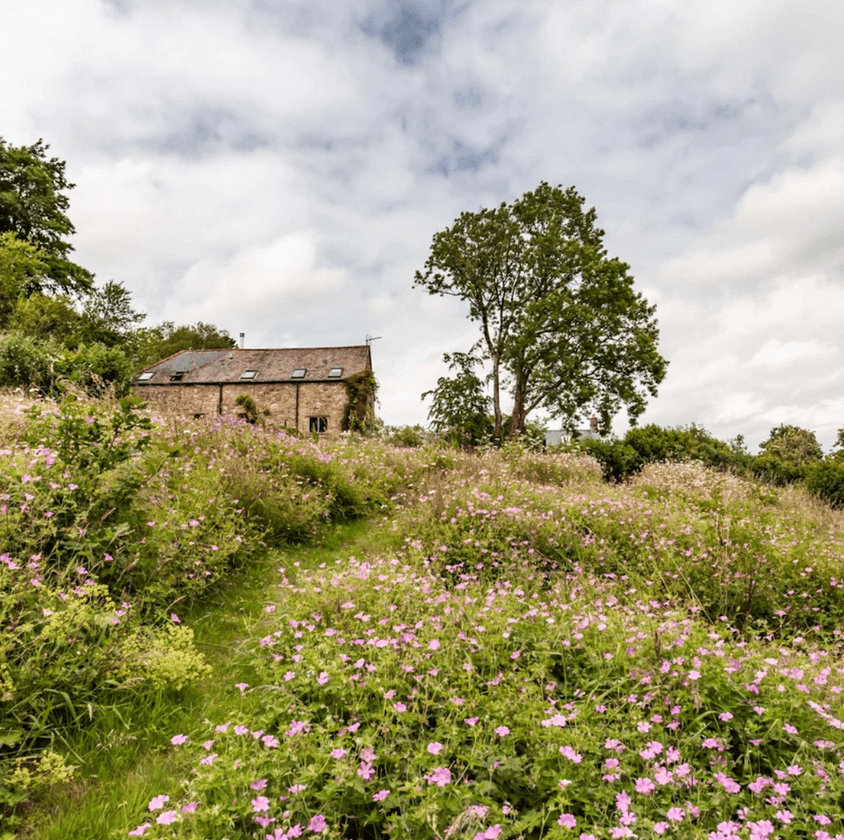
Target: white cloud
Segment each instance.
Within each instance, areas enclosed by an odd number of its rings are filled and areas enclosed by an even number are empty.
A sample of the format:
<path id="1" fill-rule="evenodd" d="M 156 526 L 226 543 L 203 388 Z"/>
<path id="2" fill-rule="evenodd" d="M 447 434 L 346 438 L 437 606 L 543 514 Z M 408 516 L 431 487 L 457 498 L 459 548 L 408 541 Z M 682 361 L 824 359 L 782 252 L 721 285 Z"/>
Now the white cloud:
<path id="1" fill-rule="evenodd" d="M 630 262 L 639 287 L 657 304 L 669 374 L 646 418 L 676 425 L 699 421 L 721 436 L 763 440 L 772 424 L 801 418 L 829 442 L 843 422 L 844 360 L 839 313 L 844 310 L 844 55 L 840 50 L 844 7 L 831 0 L 717 0 L 554 3 L 550 0 L 420 3 L 415 0 L 274 0 L 142 0 L 7 0 L 0 40 L 0 134 L 16 145 L 44 137 L 78 186 L 70 197 L 78 260 L 103 278 L 123 280 L 152 322 L 204 320 L 246 335 L 249 345 L 353 343 L 368 334 L 384 336 L 373 348 L 386 422 L 424 422 L 427 410 L 418 397 L 443 374 L 442 351 L 468 348 L 478 334 L 458 301 L 435 299 L 411 285 L 434 236 L 460 213 L 514 199 L 543 180 L 576 186 L 597 209 L 609 251 Z"/>

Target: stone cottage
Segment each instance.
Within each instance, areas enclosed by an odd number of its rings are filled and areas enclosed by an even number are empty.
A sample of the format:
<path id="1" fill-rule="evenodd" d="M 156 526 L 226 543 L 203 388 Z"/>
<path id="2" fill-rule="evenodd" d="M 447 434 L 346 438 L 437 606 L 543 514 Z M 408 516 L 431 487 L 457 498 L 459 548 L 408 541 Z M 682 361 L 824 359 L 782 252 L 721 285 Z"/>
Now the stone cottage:
<path id="1" fill-rule="evenodd" d="M 303 433 L 333 434 L 349 428 L 359 428 L 374 419 L 375 380 L 372 371 L 370 346 L 363 345 L 347 347 L 308 348 L 184 350 L 138 372 L 135 378 L 135 392 L 154 409 L 196 417 L 218 414 L 244 415 L 244 409 L 237 399 L 245 395 L 251 398 L 262 421 L 275 427 L 296 429 Z"/>

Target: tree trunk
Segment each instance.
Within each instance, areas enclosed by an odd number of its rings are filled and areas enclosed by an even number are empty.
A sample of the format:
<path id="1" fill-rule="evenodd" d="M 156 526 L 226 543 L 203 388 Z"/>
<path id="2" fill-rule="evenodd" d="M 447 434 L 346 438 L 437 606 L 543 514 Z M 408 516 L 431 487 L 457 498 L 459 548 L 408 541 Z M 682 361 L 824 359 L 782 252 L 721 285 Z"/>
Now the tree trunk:
<path id="1" fill-rule="evenodd" d="M 492 356 L 493 369 L 492 373 L 493 383 L 494 430 L 494 436 L 497 441 L 500 441 L 502 432 L 502 415 L 500 405 L 499 359 L 498 354 L 493 353 Z"/>

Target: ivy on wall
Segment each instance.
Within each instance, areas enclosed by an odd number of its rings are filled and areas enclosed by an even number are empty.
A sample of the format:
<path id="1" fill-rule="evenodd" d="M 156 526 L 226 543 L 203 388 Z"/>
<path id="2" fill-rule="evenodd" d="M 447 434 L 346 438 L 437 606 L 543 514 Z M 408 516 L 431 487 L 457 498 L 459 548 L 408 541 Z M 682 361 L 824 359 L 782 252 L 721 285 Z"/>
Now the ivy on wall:
<path id="1" fill-rule="evenodd" d="M 349 376 L 345 381 L 347 396 L 347 402 L 342 421 L 342 431 L 348 431 L 363 432 L 369 429 L 374 421 L 374 404 L 377 387 L 377 381 L 372 370 L 366 370 Z"/>

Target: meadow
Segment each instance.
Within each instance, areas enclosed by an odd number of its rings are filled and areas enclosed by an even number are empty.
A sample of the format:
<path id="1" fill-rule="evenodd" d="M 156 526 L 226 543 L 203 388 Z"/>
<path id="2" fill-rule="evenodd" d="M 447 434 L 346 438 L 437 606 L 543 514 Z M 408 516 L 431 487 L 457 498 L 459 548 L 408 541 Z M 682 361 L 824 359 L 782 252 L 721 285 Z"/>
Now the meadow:
<path id="1" fill-rule="evenodd" d="M 844 518 L 797 487 L 777 488 L 692 463 L 651 464 L 627 483 L 606 483 L 597 461 L 576 452 L 533 453 L 517 446 L 473 454 L 354 438 L 314 443 L 228 419 L 205 422 L 152 418 L 130 401 L 95 405 L 80 400 L 32 407 L 8 397 L 0 417 L 0 607 L 3 653 L 0 669 L 0 837 L 117 837 L 285 840 L 289 838 L 613 838 L 662 836 L 713 840 L 844 837 Z"/>

